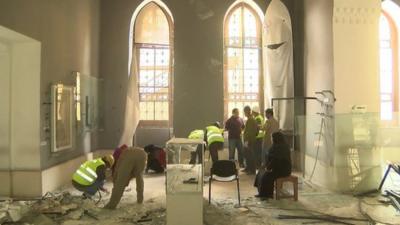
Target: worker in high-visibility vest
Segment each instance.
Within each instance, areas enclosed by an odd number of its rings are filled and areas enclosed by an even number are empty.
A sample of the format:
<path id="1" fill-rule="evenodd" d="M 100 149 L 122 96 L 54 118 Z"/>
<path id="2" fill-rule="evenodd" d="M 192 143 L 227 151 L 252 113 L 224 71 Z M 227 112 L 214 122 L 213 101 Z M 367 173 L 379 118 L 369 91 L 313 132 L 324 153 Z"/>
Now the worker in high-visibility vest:
<path id="1" fill-rule="evenodd" d="M 207 144 L 208 149 L 209 149 L 212 160 L 212 162 L 216 162 L 218 159 L 218 152 L 219 150 L 223 150 L 224 145 L 223 128 L 222 130 L 219 122 L 216 122 L 211 125 L 206 127 L 204 138 Z"/>
<path id="2" fill-rule="evenodd" d="M 266 120 L 263 126 L 264 135 L 263 142 L 262 156 L 263 164 L 266 164 L 266 158 L 269 150 L 272 145 L 272 134 L 279 131 L 279 123 L 274 117 L 273 109 L 271 108 L 265 110 L 265 114 Z"/>
<path id="3" fill-rule="evenodd" d="M 265 122 L 264 117 L 260 114 L 260 110 L 258 106 L 254 106 L 252 109 L 252 113 L 257 123 L 258 129 L 258 133 L 256 137 L 256 140 L 254 148 L 254 156 L 255 164 L 256 168 L 260 168 L 262 161 L 262 146 L 264 134 L 264 132 L 262 129 L 263 126 Z"/>
<path id="4" fill-rule="evenodd" d="M 202 144 L 198 144 L 196 147 L 196 151 L 192 151 L 191 154 L 190 164 L 196 164 L 196 159 L 198 159 L 198 163 L 200 163 L 200 165 L 203 161 L 202 146 Z M 193 139 L 204 140 L 204 130 L 196 129 L 198 130 L 194 130 L 189 134 L 188 138 L 190 139 Z"/>
<path id="5" fill-rule="evenodd" d="M 111 168 L 114 163 L 114 159 L 112 155 L 106 155 L 104 157 L 92 160 L 87 161 L 80 166 L 72 176 L 72 183 L 74 187 L 78 190 L 83 192 L 84 196 L 88 197 L 92 196 L 99 190 L 106 192 L 109 192 L 103 187 L 106 176 L 106 170 Z"/>

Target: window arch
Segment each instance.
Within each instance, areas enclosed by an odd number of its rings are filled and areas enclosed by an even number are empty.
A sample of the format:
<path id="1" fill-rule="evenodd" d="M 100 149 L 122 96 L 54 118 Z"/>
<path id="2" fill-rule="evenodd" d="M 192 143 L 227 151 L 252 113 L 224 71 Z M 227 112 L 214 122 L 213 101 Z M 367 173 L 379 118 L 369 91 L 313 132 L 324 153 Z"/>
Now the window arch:
<path id="1" fill-rule="evenodd" d="M 152 125 L 169 125 L 172 118 L 172 61 L 173 57 L 172 38 L 172 18 L 169 12 L 154 1 L 148 1 L 137 13 L 130 36 L 133 40 L 131 47 L 132 56 L 131 59 L 136 61 L 132 65 L 136 66 L 135 70 L 138 82 L 139 100 L 139 111 L 141 123 Z"/>
<path id="2" fill-rule="evenodd" d="M 224 26 L 224 114 L 226 119 L 234 107 L 242 110 L 245 105 L 254 106 L 258 106 L 263 109 L 263 89 L 262 68 L 262 26 L 260 12 L 262 11 L 256 6 L 252 6 L 245 1 L 237 1 L 228 11 L 225 17 Z"/>
<path id="3" fill-rule="evenodd" d="M 382 4 L 383 8 L 380 18 L 379 30 L 380 62 L 380 102 L 381 120 L 393 120 L 393 112 L 399 112 L 399 48 L 398 29 L 400 18 L 394 18 L 400 12 L 400 8 L 391 1 L 386 1 Z M 392 12 L 396 7 L 399 11 L 397 12 Z"/>

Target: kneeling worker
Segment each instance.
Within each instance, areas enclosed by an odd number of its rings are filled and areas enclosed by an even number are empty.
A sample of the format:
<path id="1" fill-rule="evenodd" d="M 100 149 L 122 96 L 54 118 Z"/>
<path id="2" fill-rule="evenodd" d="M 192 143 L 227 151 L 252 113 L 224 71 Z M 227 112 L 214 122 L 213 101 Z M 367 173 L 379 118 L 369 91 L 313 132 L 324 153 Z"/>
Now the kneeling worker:
<path id="1" fill-rule="evenodd" d="M 129 147 L 122 150 L 115 164 L 113 176 L 113 187 L 111 197 L 109 203 L 103 208 L 111 209 L 115 209 L 119 202 L 123 194 L 124 190 L 129 184 L 129 183 L 132 178 L 136 178 L 136 182 L 137 200 L 138 203 L 143 203 L 143 198 L 144 184 L 143 175 L 146 165 L 147 158 L 147 154 L 142 148 L 134 147 Z"/>
<path id="2" fill-rule="evenodd" d="M 110 169 L 114 163 L 114 159 L 112 155 L 108 155 L 101 158 L 96 159 L 87 161 L 80 166 L 73 175 L 72 180 L 72 184 L 77 190 L 82 191 L 84 195 L 88 197 L 92 196 L 99 190 L 106 192 L 108 191 L 104 188 L 103 189 L 104 182 L 106 178 L 106 169 Z"/>

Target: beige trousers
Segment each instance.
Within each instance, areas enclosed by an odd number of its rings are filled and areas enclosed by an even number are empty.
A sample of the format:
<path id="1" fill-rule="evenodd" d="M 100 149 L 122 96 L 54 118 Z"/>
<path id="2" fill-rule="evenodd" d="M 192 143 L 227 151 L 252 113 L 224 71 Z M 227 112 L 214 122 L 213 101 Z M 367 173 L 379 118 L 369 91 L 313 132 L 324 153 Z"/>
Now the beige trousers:
<path id="1" fill-rule="evenodd" d="M 147 153 L 141 148 L 135 147 L 131 147 L 123 151 L 116 163 L 114 172 L 113 177 L 113 187 L 111 197 L 109 203 L 104 208 L 115 209 L 119 202 L 122 196 L 126 186 L 128 186 L 131 179 L 136 177 L 137 202 L 142 204 L 143 200 L 144 182 L 143 177 L 143 173 L 145 169 L 146 165 L 147 157 Z"/>

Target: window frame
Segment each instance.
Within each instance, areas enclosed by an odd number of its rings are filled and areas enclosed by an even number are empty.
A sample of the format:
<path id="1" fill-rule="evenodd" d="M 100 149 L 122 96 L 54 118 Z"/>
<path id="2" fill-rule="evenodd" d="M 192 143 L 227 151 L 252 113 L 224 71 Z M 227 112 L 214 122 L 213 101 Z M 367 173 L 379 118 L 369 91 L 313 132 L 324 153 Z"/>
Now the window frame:
<path id="1" fill-rule="evenodd" d="M 173 21 L 169 13 L 161 6 L 154 1 L 150 1 L 142 7 L 137 15 L 133 25 L 133 36 L 132 34 L 133 43 L 132 50 L 136 54 L 132 56 L 135 57 L 137 61 L 137 66 L 136 70 L 138 71 L 136 75 L 137 77 L 138 94 L 140 95 L 140 48 L 156 48 L 161 46 L 169 49 L 169 62 L 168 69 L 169 73 L 168 80 L 168 120 L 143 120 L 139 118 L 139 122 L 138 127 L 154 127 L 161 128 L 165 127 L 171 128 L 173 125 L 173 108 L 174 98 L 173 100 L 174 92 L 174 46 L 173 42 L 174 38 L 174 26 Z M 140 14 L 149 4 L 155 4 L 162 11 L 168 22 L 169 28 L 169 44 L 139 43 L 135 41 L 135 29 L 137 21 L 137 18 Z M 140 103 L 140 96 L 139 98 L 139 105 Z M 139 116 L 140 114 L 140 107 L 139 109 Z M 131 59 L 134 60 L 134 58 Z"/>
<path id="2" fill-rule="evenodd" d="M 263 73 L 264 69 L 263 64 L 262 41 L 262 32 L 263 24 L 256 11 L 252 6 L 244 2 L 240 2 L 231 8 L 226 15 L 224 23 L 223 34 L 223 49 L 224 53 L 223 78 L 224 91 L 223 95 L 224 101 L 224 120 L 228 119 L 230 112 L 228 111 L 229 103 L 229 98 L 228 69 L 228 48 L 240 48 L 241 50 L 254 48 L 259 50 L 258 53 L 258 73 L 259 81 L 258 100 L 260 111 L 263 112 L 264 108 L 264 80 Z M 232 46 L 228 44 L 229 36 L 229 22 L 232 15 L 238 8 L 241 8 L 242 34 L 244 30 L 244 8 L 248 9 L 252 13 L 256 20 L 256 28 L 258 44 L 258 47 L 244 47 L 244 40 L 245 36 L 242 35 L 241 46 Z M 242 72 L 244 69 L 242 67 Z M 242 108 L 238 110 L 243 110 Z"/>
<path id="3" fill-rule="evenodd" d="M 384 10 L 381 10 L 381 16 L 384 16 L 388 22 L 390 30 L 390 46 L 392 53 L 392 109 L 392 118 L 388 121 L 393 121 L 398 120 L 395 116 L 394 118 L 394 113 L 399 112 L 399 101 L 400 99 L 399 94 L 400 96 L 399 89 L 399 75 L 400 77 L 399 70 L 399 46 L 398 31 L 394 20 L 390 14 Z M 382 95 L 381 89 L 379 93 L 380 97 L 380 105 L 383 103 L 381 95 Z M 380 75 L 381 78 L 381 69 L 379 73 Z M 382 111 L 381 113 L 380 117 L 381 115 L 382 117 Z"/>

